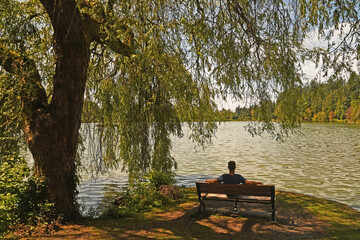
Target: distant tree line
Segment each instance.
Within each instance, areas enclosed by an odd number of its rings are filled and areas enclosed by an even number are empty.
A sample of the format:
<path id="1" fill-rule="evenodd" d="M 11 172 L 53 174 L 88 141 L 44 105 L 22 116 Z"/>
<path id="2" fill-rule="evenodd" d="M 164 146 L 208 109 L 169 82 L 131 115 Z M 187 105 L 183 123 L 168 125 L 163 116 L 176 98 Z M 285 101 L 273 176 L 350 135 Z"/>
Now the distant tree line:
<path id="1" fill-rule="evenodd" d="M 347 122 L 351 123 L 360 122 L 360 76 L 355 73 L 351 73 L 347 82 L 342 79 L 334 80 L 330 80 L 325 83 L 320 83 L 314 80 L 306 84 L 302 87 L 298 89 L 299 93 L 298 103 L 301 107 L 302 115 L 300 121 L 319 122 Z M 238 106 L 234 112 L 230 110 L 222 110 L 218 112 L 219 119 L 224 120 L 257 121 L 259 120 L 260 107 L 255 104 L 249 107 L 244 107 Z M 276 121 L 281 120 L 281 116 L 277 111 L 281 103 L 280 97 L 277 101 L 271 102 L 268 105 L 273 114 L 273 120 Z"/>

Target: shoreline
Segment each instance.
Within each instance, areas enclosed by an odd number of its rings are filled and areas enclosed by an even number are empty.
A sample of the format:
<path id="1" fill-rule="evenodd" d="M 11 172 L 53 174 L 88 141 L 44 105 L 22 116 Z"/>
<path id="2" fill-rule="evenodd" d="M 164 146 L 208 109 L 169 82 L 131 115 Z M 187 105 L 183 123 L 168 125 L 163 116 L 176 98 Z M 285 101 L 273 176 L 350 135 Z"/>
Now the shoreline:
<path id="1" fill-rule="evenodd" d="M 360 205 L 359 208 L 354 207 L 347 203 L 343 202 L 337 200 L 324 197 L 314 195 L 310 194 L 302 193 L 294 191 L 283 190 L 279 189 L 281 190 L 276 190 L 277 193 L 277 191 L 282 192 L 286 192 L 295 194 L 302 195 L 314 198 L 322 199 L 328 201 L 333 202 L 337 204 L 341 204 L 354 210 L 360 213 Z"/>

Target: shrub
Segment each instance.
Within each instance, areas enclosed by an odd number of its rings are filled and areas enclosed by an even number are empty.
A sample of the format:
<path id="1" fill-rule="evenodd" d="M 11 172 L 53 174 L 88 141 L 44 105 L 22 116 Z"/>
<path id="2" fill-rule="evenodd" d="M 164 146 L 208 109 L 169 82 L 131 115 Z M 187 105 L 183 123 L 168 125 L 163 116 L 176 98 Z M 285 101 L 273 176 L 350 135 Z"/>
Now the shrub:
<path id="1" fill-rule="evenodd" d="M 58 217 L 55 209 L 55 205 L 49 197 L 44 181 L 35 177 L 30 177 L 26 182 L 26 189 L 20 193 L 17 204 L 17 208 L 15 209 L 15 213 L 18 218 L 17 224 L 23 224 L 35 226 L 44 225 L 50 224 L 57 220 Z"/>
<path id="2" fill-rule="evenodd" d="M 0 233 L 5 231 L 9 226 L 14 224 L 17 221 L 18 217 L 15 212 L 19 197 L 26 188 L 26 184 L 25 179 L 30 175 L 30 170 L 27 165 L 26 161 L 22 158 L 16 153 L 2 153 L 0 160 Z"/>
<path id="3" fill-rule="evenodd" d="M 49 200 L 44 182 L 30 175 L 30 170 L 24 158 L 20 157 L 18 153 L 7 153 L 1 154 L 0 165 L 0 234 L 3 233 L 10 228 L 16 228 L 16 226 L 22 224 L 32 226 L 47 225 L 57 220 L 57 215 L 54 209 L 54 204 Z"/>
<path id="4" fill-rule="evenodd" d="M 133 186 L 124 188 L 122 192 L 117 196 L 116 201 L 116 206 L 112 202 L 99 211 L 101 212 L 100 217 L 109 217 L 113 218 L 126 216 L 134 214 L 140 212 L 148 211 L 155 207 L 162 207 L 172 200 L 171 199 L 173 193 L 167 195 L 160 192 L 164 185 L 173 185 L 175 182 L 175 177 L 173 173 L 169 174 L 158 172 L 150 172 L 135 182 Z M 177 194 L 177 199 L 185 194 Z M 174 191 L 176 191 L 172 189 L 178 188 L 176 187 L 170 188 Z"/>
<path id="5" fill-rule="evenodd" d="M 176 180 L 175 179 L 175 175 L 172 173 L 165 173 L 157 171 L 152 171 L 144 175 L 145 181 L 146 181 L 147 179 L 150 184 L 151 185 L 157 189 L 162 185 L 171 185 L 175 184 Z"/>

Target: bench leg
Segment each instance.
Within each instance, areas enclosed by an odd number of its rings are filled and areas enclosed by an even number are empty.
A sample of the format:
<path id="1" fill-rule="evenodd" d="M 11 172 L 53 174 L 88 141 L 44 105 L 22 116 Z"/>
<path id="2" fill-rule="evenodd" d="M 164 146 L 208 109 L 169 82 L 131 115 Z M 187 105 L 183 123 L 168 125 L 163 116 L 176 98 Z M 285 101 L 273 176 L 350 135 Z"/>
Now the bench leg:
<path id="1" fill-rule="evenodd" d="M 201 210 L 205 210 L 205 204 L 202 202 L 200 202 L 199 208 L 199 212 L 200 214 Z"/>
<path id="2" fill-rule="evenodd" d="M 275 211 L 276 211 L 275 207 L 275 203 L 272 203 L 272 221 L 276 222 L 276 218 Z"/>
<path id="3" fill-rule="evenodd" d="M 237 211 L 238 205 L 238 199 L 236 199 L 235 202 L 234 211 Z"/>

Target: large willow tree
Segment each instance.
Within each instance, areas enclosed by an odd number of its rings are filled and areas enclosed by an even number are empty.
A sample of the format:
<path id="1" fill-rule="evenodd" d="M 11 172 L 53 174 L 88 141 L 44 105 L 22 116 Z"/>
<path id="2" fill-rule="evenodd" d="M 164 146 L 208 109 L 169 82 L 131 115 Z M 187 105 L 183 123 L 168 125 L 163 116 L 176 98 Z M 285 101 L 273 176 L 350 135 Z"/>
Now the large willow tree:
<path id="1" fill-rule="evenodd" d="M 187 122 L 192 130 L 191 138 L 200 143 L 208 141 L 216 127 L 213 120 L 216 99 L 226 98 L 230 94 L 239 100 L 260 105 L 262 123 L 249 129 L 256 134 L 266 130 L 274 136 L 298 124 L 298 111 L 295 90 L 300 83 L 299 51 L 302 47 L 302 37 L 297 2 L 287 3 L 277 0 L 256 1 L 230 0 L 193 0 L 189 1 L 159 0 L 2 0 L 0 4 L 0 32 L 1 102 L 11 101 L 16 110 L 21 105 L 21 121 L 24 136 L 35 161 L 35 174 L 46 179 L 49 192 L 56 202 L 57 209 L 68 218 L 73 218 L 78 214 L 75 203 L 76 181 L 76 155 L 84 100 L 96 105 L 99 110 L 97 127 L 101 141 L 100 158 L 107 167 L 116 166 L 120 163 L 129 172 L 130 180 L 149 170 L 170 172 L 177 166 L 171 155 L 171 135 L 182 136 L 182 122 Z M 278 110 L 283 122 L 277 129 L 271 122 L 270 101 L 275 99 L 282 91 L 282 104 Z M 7 117 L 4 121 L 18 119 Z"/>

